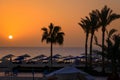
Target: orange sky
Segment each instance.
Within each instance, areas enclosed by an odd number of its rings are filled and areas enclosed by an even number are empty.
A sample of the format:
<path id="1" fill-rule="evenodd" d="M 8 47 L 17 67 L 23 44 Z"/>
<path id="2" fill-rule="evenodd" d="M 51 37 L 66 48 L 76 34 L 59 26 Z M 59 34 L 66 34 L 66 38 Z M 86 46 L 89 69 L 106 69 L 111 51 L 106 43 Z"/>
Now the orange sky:
<path id="1" fill-rule="evenodd" d="M 25 46 L 32 47 L 36 46 L 36 47 L 40 46 L 42 47 L 46 46 L 45 43 L 41 43 L 41 37 L 42 33 L 41 29 L 44 25 L 46 27 L 48 26 L 50 22 L 52 22 L 56 25 L 58 25 L 62 27 L 62 29 L 65 33 L 65 37 L 64 46 L 72 47 L 72 46 L 76 47 L 81 46 L 79 47 L 84 46 L 85 35 L 83 31 L 77 23 L 81 20 L 80 19 L 86 17 L 84 16 L 88 16 L 88 13 L 92 10 L 99 9 L 103 8 L 104 5 L 108 5 L 112 10 L 113 8 L 113 12 L 118 13 L 120 14 L 120 8 L 119 3 L 120 5 L 120 0 L 0 0 L 0 46 L 5 47 L 13 46 L 16 47 L 20 47 Z M 110 24 L 108 28 L 115 28 L 119 30 L 118 32 L 120 32 L 120 20 L 116 20 Z M 14 38 L 11 40 L 7 39 L 9 35 L 13 35 Z M 99 35 L 99 40 L 101 37 L 101 33 L 100 31 L 96 34 Z"/>

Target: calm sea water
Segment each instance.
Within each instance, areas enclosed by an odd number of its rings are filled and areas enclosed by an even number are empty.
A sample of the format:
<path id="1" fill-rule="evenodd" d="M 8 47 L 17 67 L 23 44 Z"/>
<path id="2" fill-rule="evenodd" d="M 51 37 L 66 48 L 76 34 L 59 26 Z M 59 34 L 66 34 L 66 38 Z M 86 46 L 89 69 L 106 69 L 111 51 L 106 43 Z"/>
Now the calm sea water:
<path id="1" fill-rule="evenodd" d="M 1 58 L 6 55 L 11 54 L 16 55 L 14 56 L 19 56 L 24 54 L 28 54 L 32 57 L 43 54 L 47 56 L 51 55 L 50 54 L 50 48 L 48 47 L 0 47 L 0 58 Z M 55 54 L 59 54 L 63 56 L 73 55 L 74 56 L 78 56 L 84 53 L 84 48 L 76 47 L 57 47 L 53 48 L 53 56 Z"/>

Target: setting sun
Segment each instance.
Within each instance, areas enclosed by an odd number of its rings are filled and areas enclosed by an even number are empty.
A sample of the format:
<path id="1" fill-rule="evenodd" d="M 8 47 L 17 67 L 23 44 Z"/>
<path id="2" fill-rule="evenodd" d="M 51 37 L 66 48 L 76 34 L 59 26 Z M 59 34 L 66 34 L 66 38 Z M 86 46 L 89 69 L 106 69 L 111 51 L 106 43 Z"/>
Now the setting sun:
<path id="1" fill-rule="evenodd" d="M 64 42 L 64 46 L 67 47 L 84 47 L 85 37 L 86 37 L 84 31 L 80 25 L 77 24 L 80 22 L 81 18 L 86 18 L 84 17 L 89 16 L 89 13 L 96 9 L 100 10 L 106 5 L 114 11 L 112 12 L 119 14 L 120 12 L 120 4 L 119 6 L 120 0 L 109 0 L 111 1 L 105 0 L 63 0 L 20 0 L 0 0 L 0 42 L 0 46 L 11 47 L 11 46 L 20 47 L 26 46 L 35 47 L 42 47 L 43 45 L 48 46 L 50 45 L 46 44 L 43 44 L 40 40 L 42 36 L 42 32 L 41 28 L 45 26 L 46 27 L 52 22 L 53 24 L 61 27 L 63 32 L 66 34 Z M 118 33 L 120 33 L 120 29 L 119 24 L 120 26 L 120 20 L 116 20 L 110 24 L 107 28 L 109 31 L 114 25 L 114 28 L 118 30 Z M 102 40 L 101 37 L 101 31 L 100 29 L 96 32 L 96 36 L 98 36 L 100 42 Z"/>
<path id="2" fill-rule="evenodd" d="M 13 39 L 13 36 L 11 35 L 8 36 L 9 39 Z"/>

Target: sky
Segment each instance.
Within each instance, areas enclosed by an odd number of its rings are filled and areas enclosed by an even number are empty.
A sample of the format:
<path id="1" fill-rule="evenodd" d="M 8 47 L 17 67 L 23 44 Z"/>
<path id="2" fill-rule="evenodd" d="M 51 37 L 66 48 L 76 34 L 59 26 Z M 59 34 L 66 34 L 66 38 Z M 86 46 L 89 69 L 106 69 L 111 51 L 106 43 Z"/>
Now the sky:
<path id="1" fill-rule="evenodd" d="M 41 28 L 44 27 L 48 27 L 48 26 L 51 22 L 55 25 L 57 26 L 61 26 L 62 30 L 65 34 L 64 39 L 65 37 L 64 44 L 61 46 L 68 47 L 83 47 L 85 42 L 85 34 L 81 27 L 78 24 L 79 21 L 80 23 L 81 18 L 85 18 L 85 16 L 88 16 L 90 11 L 97 9 L 101 9 L 106 5 L 112 9 L 113 11 L 114 12 L 120 14 L 120 8 L 119 3 L 120 5 L 120 0 L 0 0 L 0 46 L 3 47 L 44 47 L 49 46 L 49 44 L 43 43 L 41 41 L 42 32 Z M 108 30 L 112 28 L 114 28 L 118 30 L 118 33 L 120 33 L 120 20 L 114 20 L 107 28 Z M 96 31 L 96 35 L 98 36 L 99 42 L 101 42 L 101 29 L 99 29 L 97 33 Z M 13 39 L 8 39 L 9 34 L 13 36 Z"/>

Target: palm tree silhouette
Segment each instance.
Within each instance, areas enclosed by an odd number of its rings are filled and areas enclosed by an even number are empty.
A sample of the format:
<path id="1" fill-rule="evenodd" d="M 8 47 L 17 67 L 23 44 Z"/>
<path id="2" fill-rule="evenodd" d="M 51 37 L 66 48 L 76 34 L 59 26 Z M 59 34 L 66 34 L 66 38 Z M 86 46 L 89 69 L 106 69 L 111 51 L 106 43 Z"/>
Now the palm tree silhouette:
<path id="1" fill-rule="evenodd" d="M 61 27 L 59 26 L 54 26 L 53 23 L 49 23 L 51 24 L 48 26 L 48 28 L 43 27 L 42 29 L 43 31 L 42 39 L 40 40 L 43 41 L 41 42 L 46 41 L 46 43 L 50 43 L 51 46 L 50 49 L 51 47 L 50 52 L 51 52 L 50 55 L 50 64 L 52 68 L 52 63 L 53 49 L 53 44 L 57 44 L 62 45 L 64 40 L 64 32 L 61 31 Z"/>
<path id="2" fill-rule="evenodd" d="M 119 61 L 120 56 L 119 51 L 120 53 L 120 34 L 114 34 L 118 31 L 116 29 L 112 29 L 108 32 L 106 29 L 107 33 L 106 45 L 104 45 L 105 50 L 104 55 L 104 57 L 110 60 L 111 61 L 112 71 L 113 73 L 114 71 L 117 72 L 117 65 L 116 67 L 117 63 L 116 61 L 118 60 Z M 100 46 L 102 49 L 102 45 L 98 43 L 97 37 L 95 37 L 96 45 Z M 97 52 L 100 53 L 102 52 L 100 51 Z M 102 54 L 100 54 L 100 55 L 101 55 Z M 119 64 L 119 63 L 118 62 L 118 64 Z"/>
<path id="3" fill-rule="evenodd" d="M 113 34 L 118 30 L 114 29 L 111 29 L 108 34 L 108 37 L 106 41 L 108 46 L 107 47 L 107 54 L 108 52 L 107 56 L 109 60 L 110 58 L 112 65 L 112 71 L 113 71 L 117 72 L 117 68 L 116 63 L 117 57 L 120 56 L 119 53 L 120 48 L 119 50 L 120 46 L 120 35 L 118 34 Z"/>
<path id="4" fill-rule="evenodd" d="M 85 32 L 86 33 L 86 37 L 85 48 L 86 62 L 86 66 L 89 66 L 87 65 L 88 61 L 87 58 L 88 60 L 87 47 L 89 45 L 87 45 L 89 33 L 91 33 L 90 46 L 90 58 L 89 56 L 90 60 L 89 63 L 90 61 L 90 67 L 92 67 L 92 46 L 94 33 L 100 26 L 100 24 L 98 20 L 99 20 L 99 18 L 96 12 L 97 11 L 93 11 L 88 15 L 91 17 L 87 17 L 86 15 L 86 18 L 81 20 L 81 24 L 80 22 L 79 24 Z"/>
<path id="5" fill-rule="evenodd" d="M 111 39 L 108 40 L 110 41 L 106 40 L 108 45 L 107 48 L 107 58 L 111 60 L 112 68 L 112 72 L 117 72 L 118 71 L 117 68 L 118 64 L 117 66 L 117 60 L 119 60 L 118 55 L 120 57 L 119 53 L 120 51 L 120 34 L 116 34 L 112 35 Z"/>
<path id="6" fill-rule="evenodd" d="M 92 48 L 93 50 L 92 46 L 93 42 L 93 37 L 96 30 L 98 30 L 98 28 L 100 28 L 99 18 L 96 12 L 97 11 L 93 11 L 89 14 L 90 18 L 87 18 L 90 23 L 91 27 L 90 25 L 90 32 L 91 30 L 90 34 L 91 33 L 90 46 L 90 68 L 92 68 Z"/>
<path id="7" fill-rule="evenodd" d="M 97 10 L 96 11 L 98 14 L 100 20 L 99 20 L 101 24 L 102 28 L 102 64 L 103 68 L 102 66 L 102 72 L 105 73 L 105 69 L 104 56 L 104 46 L 105 36 L 105 32 L 107 25 L 108 25 L 113 21 L 119 18 L 120 18 L 120 15 L 119 15 L 115 13 L 113 13 L 113 11 L 105 5 L 104 8 L 103 7 L 101 11 Z"/>
<path id="8" fill-rule="evenodd" d="M 112 29 L 109 31 L 106 30 L 107 34 L 107 39 L 106 40 L 108 49 L 107 50 L 108 54 L 110 49 L 112 46 L 112 41 L 111 40 L 112 36 L 118 31 L 116 29 Z"/>
<path id="9" fill-rule="evenodd" d="M 87 16 L 84 20 L 82 17 L 80 23 L 78 23 L 84 31 L 86 33 L 85 46 L 85 57 L 86 55 L 85 60 L 85 67 L 88 68 L 88 39 L 90 31 L 90 23 L 88 19 L 88 18 Z"/>

